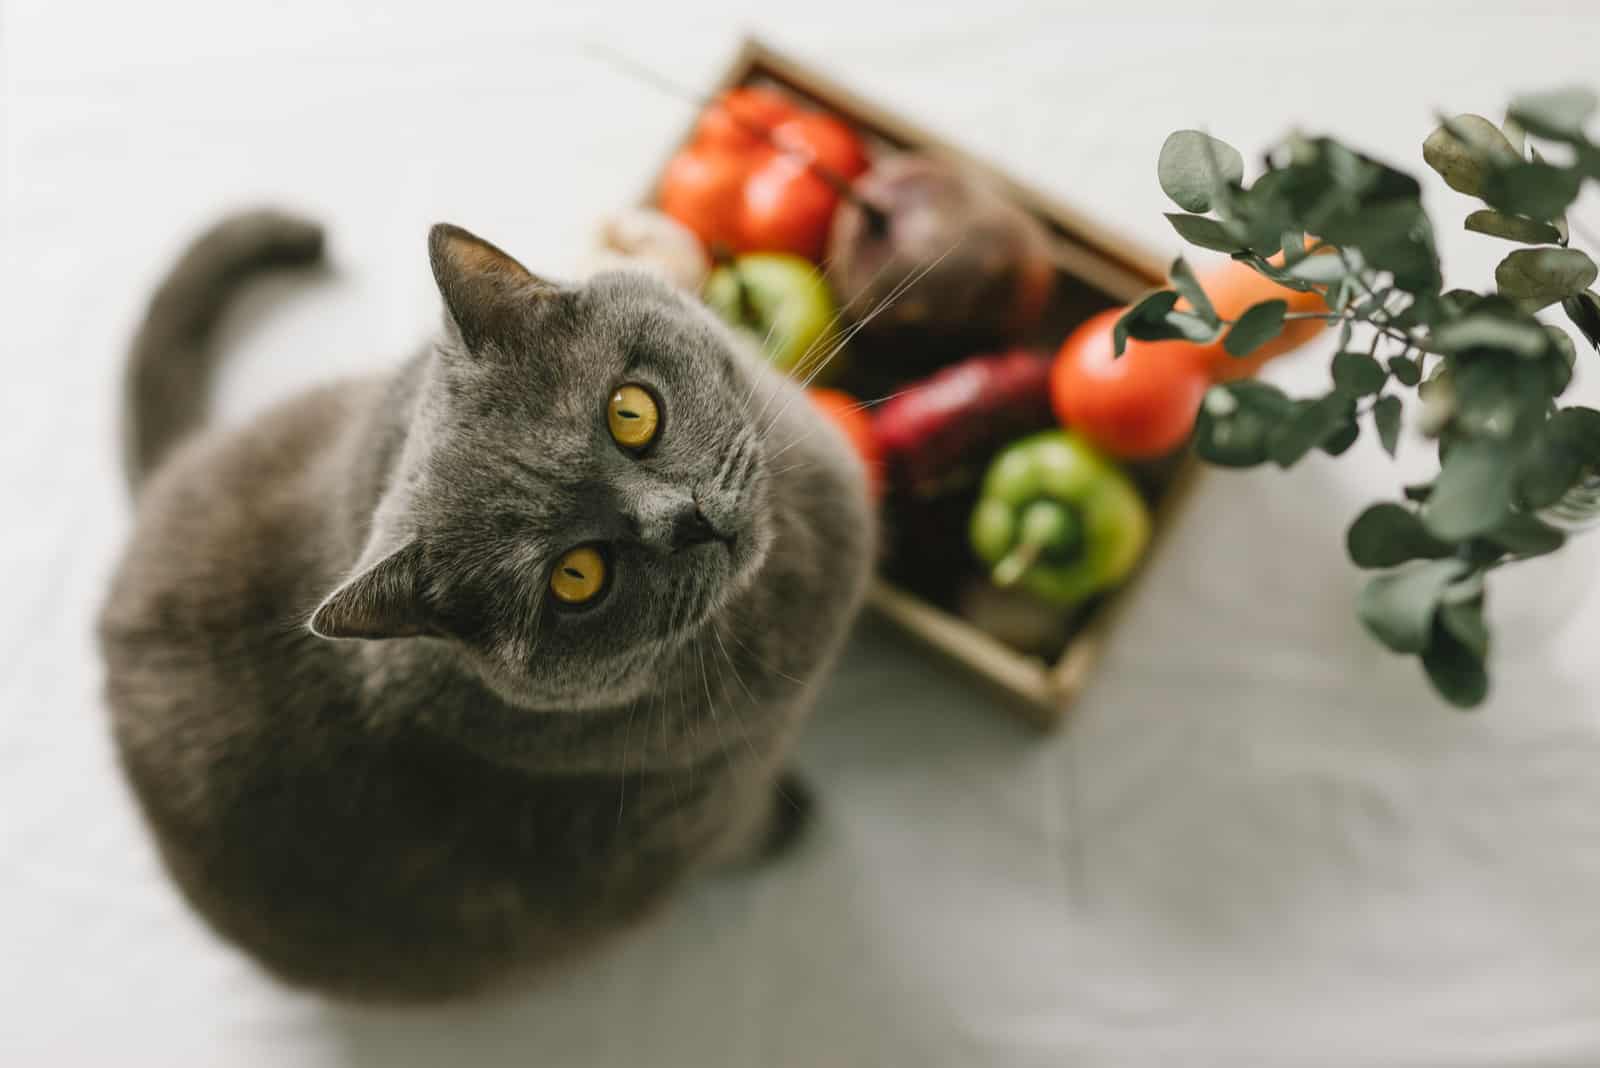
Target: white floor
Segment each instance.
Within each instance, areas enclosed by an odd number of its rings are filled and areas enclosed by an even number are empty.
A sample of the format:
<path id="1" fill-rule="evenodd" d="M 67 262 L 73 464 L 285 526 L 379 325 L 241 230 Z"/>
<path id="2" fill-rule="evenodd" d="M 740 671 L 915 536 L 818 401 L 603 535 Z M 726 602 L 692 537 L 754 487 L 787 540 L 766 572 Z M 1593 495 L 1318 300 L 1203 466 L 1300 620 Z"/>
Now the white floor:
<path id="1" fill-rule="evenodd" d="M 1168 252 L 1153 160 L 1167 130 L 1201 124 L 1252 154 L 1294 123 L 1340 133 L 1414 169 L 1435 108 L 1496 112 L 1511 89 L 1597 78 L 1600 11 L 1586 3 L 1216 3 L 905 5 L 916 18 L 860 3 L 809 0 L 782 26 L 758 6 L 454 4 L 220 3 L 4 0 L 6 204 L 0 519 L 0 1062 L 9 1065 L 851 1065 L 1586 1066 L 1600 1063 L 1600 609 L 1591 544 L 1533 590 L 1505 591 L 1497 612 L 1543 637 L 1505 644 L 1496 702 L 1464 717 L 1432 701 L 1413 666 L 1375 652 L 1348 611 L 1358 579 L 1341 560 L 1342 527 L 1365 501 L 1393 494 L 1398 479 L 1372 447 L 1286 475 L 1214 475 L 1155 568 L 1069 729 L 1042 740 L 1001 719 L 980 692 L 878 627 L 862 629 L 803 749 L 827 805 L 810 845 L 780 870 L 687 893 L 659 924 L 544 991 L 438 1012 L 347 1011 L 278 990 L 201 931 L 163 880 L 110 758 L 88 623 L 127 523 L 111 433 L 119 350 L 155 273 L 189 230 L 242 200 L 302 205 L 332 222 L 341 272 L 333 284 L 262 302 L 223 390 L 228 419 L 329 373 L 395 359 L 436 314 L 422 251 L 425 224 L 442 217 L 473 227 L 552 273 L 577 264 L 594 218 L 631 198 L 689 116 L 685 107 L 589 58 L 601 41 L 693 86 L 710 81 L 744 25 Z M 1453 279 L 1483 284 L 1498 248 L 1457 228 L 1467 202 L 1440 188 L 1432 200 Z M 1315 357 L 1278 373 L 1307 389 L 1325 374 Z M 1600 357 L 1583 355 L 1586 396 L 1595 397 Z"/>

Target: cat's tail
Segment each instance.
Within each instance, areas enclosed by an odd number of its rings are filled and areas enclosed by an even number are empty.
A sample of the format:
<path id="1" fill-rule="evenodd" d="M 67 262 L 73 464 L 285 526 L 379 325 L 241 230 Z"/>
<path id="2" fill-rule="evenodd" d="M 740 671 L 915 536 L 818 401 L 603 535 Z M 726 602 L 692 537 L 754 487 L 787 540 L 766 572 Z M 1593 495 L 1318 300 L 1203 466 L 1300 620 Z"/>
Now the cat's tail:
<path id="1" fill-rule="evenodd" d="M 124 427 L 124 466 L 130 489 L 136 494 L 144 480 L 177 443 L 203 424 L 216 357 L 214 339 L 229 298 L 252 276 L 271 269 L 311 266 L 321 261 L 324 251 L 323 231 L 318 223 L 272 210 L 259 210 L 228 216 L 200 235 L 184 252 L 157 289 L 132 344 L 127 369 Z"/>

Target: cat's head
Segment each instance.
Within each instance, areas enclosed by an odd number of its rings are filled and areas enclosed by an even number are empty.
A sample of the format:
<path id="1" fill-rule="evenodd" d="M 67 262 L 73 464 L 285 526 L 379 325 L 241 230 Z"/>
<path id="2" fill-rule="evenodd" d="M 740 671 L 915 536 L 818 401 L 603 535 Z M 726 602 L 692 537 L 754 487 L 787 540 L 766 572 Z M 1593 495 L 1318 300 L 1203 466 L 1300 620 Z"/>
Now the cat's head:
<path id="1" fill-rule="evenodd" d="M 695 302 L 641 273 L 608 272 L 571 288 L 546 282 L 485 241 L 454 227 L 436 226 L 430 234 L 430 260 L 447 312 L 447 329 L 424 373 L 406 442 L 374 522 L 373 538 L 355 575 L 328 597 L 312 617 L 312 630 L 330 638 L 438 637 L 458 644 L 473 667 L 502 697 L 528 707 L 575 707 L 637 697 L 650 666 L 754 578 L 772 541 L 762 444 L 750 408 L 756 368 L 720 324 Z"/>

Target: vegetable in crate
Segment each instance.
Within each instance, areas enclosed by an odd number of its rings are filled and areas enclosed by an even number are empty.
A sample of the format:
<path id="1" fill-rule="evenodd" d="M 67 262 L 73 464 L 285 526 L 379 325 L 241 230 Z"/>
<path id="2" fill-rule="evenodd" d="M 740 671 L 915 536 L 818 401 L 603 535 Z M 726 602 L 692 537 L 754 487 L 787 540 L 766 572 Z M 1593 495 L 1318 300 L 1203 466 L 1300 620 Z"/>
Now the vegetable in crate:
<path id="1" fill-rule="evenodd" d="M 807 393 L 811 401 L 847 438 L 861 460 L 866 472 L 869 492 L 874 501 L 881 499 L 884 488 L 884 478 L 880 447 L 873 430 L 872 422 L 860 402 L 851 394 L 835 389 L 809 389 Z"/>
<path id="2" fill-rule="evenodd" d="M 1069 607 L 1122 582 L 1141 558 L 1150 536 L 1150 519 L 1145 503 L 1125 473 L 1073 432 L 1044 431 L 1011 445 L 995 458 L 985 477 L 968 532 L 974 552 L 991 568 L 991 577 L 1000 587 L 1018 586 L 1052 603 Z"/>
<path id="3" fill-rule="evenodd" d="M 843 184 L 865 171 L 868 162 L 861 140 L 840 120 L 819 112 L 803 110 L 787 97 L 769 88 L 739 88 L 725 93 L 704 112 L 688 145 L 668 163 L 658 195 L 661 209 L 694 231 L 709 248 L 737 252 L 766 251 L 787 252 L 815 261 L 821 257 Z"/>
<path id="4" fill-rule="evenodd" d="M 828 243 L 828 276 L 847 313 L 863 323 L 869 335 L 897 343 L 903 359 L 924 362 L 932 355 L 1015 342 L 1037 324 L 1051 293 L 1055 278 L 1047 233 L 1036 219 L 974 175 L 949 162 L 923 155 L 901 154 L 880 159 L 853 186 L 854 196 L 839 206 Z"/>
<path id="5" fill-rule="evenodd" d="M 1113 331 L 1124 309 L 1105 310 L 1082 324 L 1063 343 L 1051 373 L 1050 392 L 1056 414 L 1062 423 L 1112 455 L 1127 460 L 1160 458 L 1188 442 L 1202 400 L 1210 383 L 1211 351 L 1183 340 L 1128 342 L 1120 358 L 1114 354 Z"/>
<path id="6" fill-rule="evenodd" d="M 799 257 L 781 253 L 755 253 L 742 256 L 713 270 L 704 291 L 705 300 L 722 318 L 760 344 L 773 366 L 800 379 L 826 384 L 841 370 L 844 362 L 835 348 L 837 339 L 829 334 L 837 319 L 835 301 L 816 267 Z"/>
<path id="7" fill-rule="evenodd" d="M 1050 358 L 1021 348 L 995 355 L 977 355 L 940 371 L 881 404 L 872 425 L 892 484 L 903 491 L 927 496 L 947 487 L 964 466 L 982 460 L 997 445 L 1050 425 L 1051 415 L 1047 387 L 1051 363 Z"/>
<path id="8" fill-rule="evenodd" d="M 647 208 L 633 208 L 613 215 L 604 221 L 599 230 L 596 250 L 591 254 L 588 273 L 617 268 L 634 267 L 652 271 L 676 287 L 694 293 L 699 292 L 710 270 L 708 256 L 694 233 L 664 213 Z"/>

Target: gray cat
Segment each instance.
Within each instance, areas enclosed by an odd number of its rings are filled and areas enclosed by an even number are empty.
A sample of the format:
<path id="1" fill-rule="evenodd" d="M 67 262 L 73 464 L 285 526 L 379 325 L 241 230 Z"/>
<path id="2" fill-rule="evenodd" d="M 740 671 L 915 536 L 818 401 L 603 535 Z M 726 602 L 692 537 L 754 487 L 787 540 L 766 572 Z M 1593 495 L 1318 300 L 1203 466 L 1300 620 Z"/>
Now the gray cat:
<path id="1" fill-rule="evenodd" d="M 786 753 L 861 601 L 876 543 L 861 470 L 847 444 L 799 393 L 696 303 L 644 275 L 612 271 L 573 288 L 543 281 L 494 246 L 450 225 L 430 232 L 429 259 L 448 314 L 440 340 L 392 373 L 320 388 L 280 405 L 241 430 L 198 432 L 211 362 L 209 341 L 228 295 L 259 269 L 317 262 L 323 241 L 316 225 L 266 211 L 225 220 L 190 247 L 156 295 L 131 355 L 129 469 L 138 497 L 137 526 L 100 620 L 108 693 L 122 761 L 173 878 L 212 926 L 286 982 L 352 998 L 423 999 L 459 995 L 583 949 L 645 914 L 689 874 L 773 854 L 794 836 L 807 805 L 802 784 L 783 771 Z"/>

